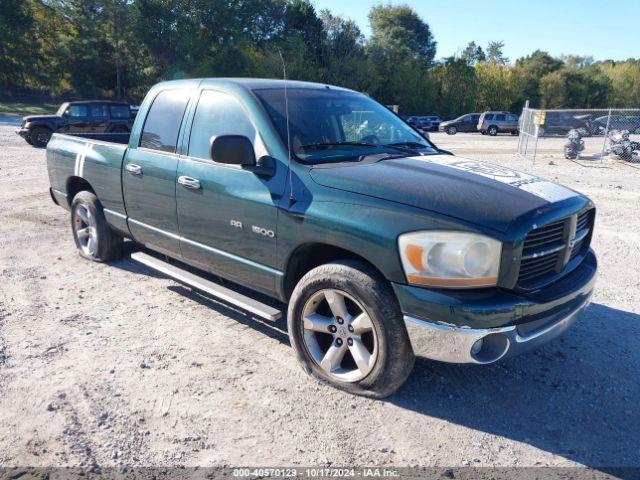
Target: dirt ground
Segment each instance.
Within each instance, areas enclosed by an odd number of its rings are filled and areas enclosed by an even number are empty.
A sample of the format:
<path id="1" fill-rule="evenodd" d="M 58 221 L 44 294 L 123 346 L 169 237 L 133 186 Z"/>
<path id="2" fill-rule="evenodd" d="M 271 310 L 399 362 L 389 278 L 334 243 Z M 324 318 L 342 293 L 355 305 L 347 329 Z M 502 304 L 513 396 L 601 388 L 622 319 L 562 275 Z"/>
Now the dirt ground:
<path id="1" fill-rule="evenodd" d="M 302 465 L 477 466 L 640 466 L 640 299 L 640 169 L 611 161 L 579 164 L 541 154 L 534 163 L 514 156 L 517 138 L 432 134 L 435 143 L 458 154 L 510 166 L 564 183 L 590 196 L 599 207 L 593 244 L 601 262 L 596 294 L 583 319 L 564 336 L 534 352 L 488 366 L 458 366 L 420 360 L 404 388 L 384 402 L 355 397 L 315 382 L 300 370 L 289 347 L 284 323 L 262 322 L 154 274 L 126 259 L 105 265 L 86 262 L 74 250 L 67 212 L 53 204 L 49 197 L 44 151 L 32 148 L 14 134 L 13 120 L 0 119 L 0 466 L 172 466 Z"/>

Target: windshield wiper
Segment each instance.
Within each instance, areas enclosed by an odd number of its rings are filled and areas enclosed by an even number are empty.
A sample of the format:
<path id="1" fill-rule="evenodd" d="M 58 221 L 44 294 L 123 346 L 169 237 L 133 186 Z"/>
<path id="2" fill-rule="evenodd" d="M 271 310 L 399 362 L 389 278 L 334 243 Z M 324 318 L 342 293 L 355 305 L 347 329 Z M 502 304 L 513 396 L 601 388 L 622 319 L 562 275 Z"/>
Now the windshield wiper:
<path id="1" fill-rule="evenodd" d="M 420 148 L 429 148 L 428 145 L 423 144 L 418 142 L 408 141 L 406 142 L 399 142 L 387 144 L 382 145 L 384 146 L 391 147 L 409 148 L 413 149 Z"/>
<path id="2" fill-rule="evenodd" d="M 335 142 L 319 143 L 304 145 L 298 147 L 305 150 L 320 149 L 328 149 L 332 147 L 338 146 L 344 146 L 367 147 L 380 147 L 380 145 L 371 144 L 367 143 L 351 141 L 346 141 L 342 142 Z"/>

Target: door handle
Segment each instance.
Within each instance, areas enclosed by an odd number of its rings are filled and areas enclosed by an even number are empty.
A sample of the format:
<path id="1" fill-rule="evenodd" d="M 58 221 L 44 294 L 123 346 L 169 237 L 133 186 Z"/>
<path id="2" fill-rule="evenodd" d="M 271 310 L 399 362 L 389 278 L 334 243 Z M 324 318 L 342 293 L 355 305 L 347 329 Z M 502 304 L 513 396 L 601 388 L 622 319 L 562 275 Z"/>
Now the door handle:
<path id="1" fill-rule="evenodd" d="M 191 177 L 185 176 L 181 176 L 177 179 L 178 183 L 186 188 L 192 189 L 196 190 L 201 188 L 201 184 L 199 180 Z"/>
<path id="2" fill-rule="evenodd" d="M 125 165 L 125 167 L 127 171 L 134 175 L 141 175 L 142 173 L 142 167 L 138 165 L 130 163 Z"/>

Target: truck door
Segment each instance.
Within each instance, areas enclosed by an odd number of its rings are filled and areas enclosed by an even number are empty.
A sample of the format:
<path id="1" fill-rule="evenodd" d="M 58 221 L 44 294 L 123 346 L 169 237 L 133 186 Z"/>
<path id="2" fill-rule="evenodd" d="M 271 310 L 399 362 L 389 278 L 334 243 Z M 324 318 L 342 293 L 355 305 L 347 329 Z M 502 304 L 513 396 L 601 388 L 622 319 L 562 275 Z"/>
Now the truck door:
<path id="1" fill-rule="evenodd" d="M 171 89 L 163 90 L 155 97 L 146 117 L 140 137 L 139 146 L 130 146 L 125 157 L 122 176 L 125 202 L 130 230 L 136 240 L 154 249 L 175 257 L 180 257 L 176 208 L 176 170 L 178 163 L 176 147 L 184 113 L 189 100 L 189 92 L 185 90 Z"/>
<path id="2" fill-rule="evenodd" d="M 65 112 L 66 124 L 62 130 L 71 133 L 86 133 L 90 131 L 90 127 L 89 104 L 71 104 Z"/>
<path id="3" fill-rule="evenodd" d="M 198 266 L 240 283 L 249 283 L 262 291 L 273 292 L 274 280 L 280 274 L 271 267 L 275 262 L 276 248 L 277 192 L 282 192 L 284 176 L 262 178 L 236 165 L 221 164 L 211 161 L 210 146 L 213 137 L 228 134 L 243 135 L 251 139 L 258 159 L 267 153 L 260 136 L 240 102 L 233 95 L 213 90 L 202 90 L 191 125 L 187 155 L 182 157 L 178 166 L 176 199 L 181 238 L 181 249 L 185 260 Z"/>
<path id="4" fill-rule="evenodd" d="M 105 132 L 109 124 L 109 109 L 107 104 L 101 103 L 90 104 L 90 122 L 89 131 L 92 132 L 101 133 Z"/>

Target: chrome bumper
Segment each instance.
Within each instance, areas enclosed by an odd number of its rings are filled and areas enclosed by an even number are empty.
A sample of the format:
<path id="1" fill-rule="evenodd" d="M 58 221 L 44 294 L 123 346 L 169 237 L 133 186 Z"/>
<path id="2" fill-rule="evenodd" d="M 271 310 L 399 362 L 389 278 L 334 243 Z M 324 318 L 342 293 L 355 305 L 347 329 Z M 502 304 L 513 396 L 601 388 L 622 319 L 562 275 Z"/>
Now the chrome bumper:
<path id="1" fill-rule="evenodd" d="M 431 323 L 426 321 L 405 315 L 404 320 L 415 355 L 448 363 L 468 363 L 483 364 L 492 363 L 505 357 L 520 354 L 558 337 L 574 323 L 589 303 L 589 297 L 581 305 L 561 318 L 545 323 L 539 329 L 531 328 L 523 329 L 527 324 L 488 329 L 475 329 Z"/>

